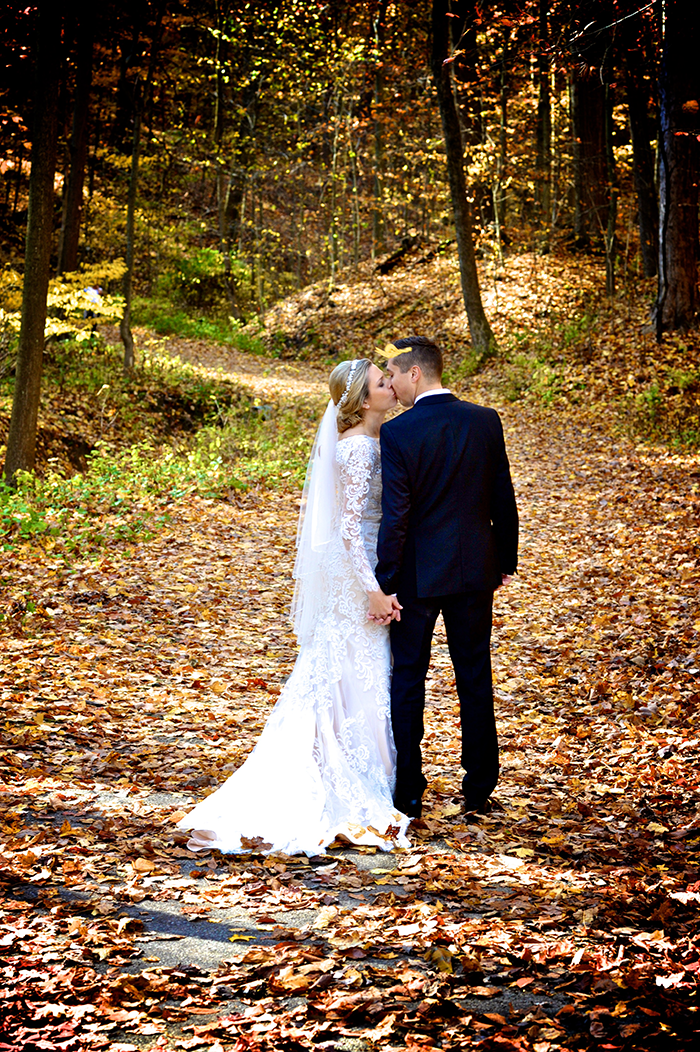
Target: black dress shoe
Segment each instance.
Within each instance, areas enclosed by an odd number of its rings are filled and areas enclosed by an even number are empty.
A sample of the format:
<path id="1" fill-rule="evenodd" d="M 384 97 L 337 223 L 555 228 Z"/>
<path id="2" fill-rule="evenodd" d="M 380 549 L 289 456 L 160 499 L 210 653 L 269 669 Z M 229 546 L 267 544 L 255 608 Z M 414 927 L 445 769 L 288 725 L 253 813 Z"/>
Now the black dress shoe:
<path id="1" fill-rule="evenodd" d="M 412 800 L 407 800 L 402 802 L 394 801 L 394 804 L 400 812 L 412 818 L 420 818 L 422 814 L 422 803 L 420 798 Z"/>
<path id="2" fill-rule="evenodd" d="M 465 798 L 464 803 L 464 811 L 467 813 L 475 813 L 484 815 L 490 813 L 493 809 L 493 805 L 490 799 L 479 801 L 469 800 Z"/>

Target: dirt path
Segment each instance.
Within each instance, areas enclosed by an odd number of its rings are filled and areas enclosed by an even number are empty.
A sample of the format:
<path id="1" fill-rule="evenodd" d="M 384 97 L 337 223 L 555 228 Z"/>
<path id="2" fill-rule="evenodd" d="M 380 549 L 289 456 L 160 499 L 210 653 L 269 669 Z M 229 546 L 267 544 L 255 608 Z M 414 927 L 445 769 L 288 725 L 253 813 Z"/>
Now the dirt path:
<path id="1" fill-rule="evenodd" d="M 142 355 L 147 358 L 154 355 L 164 355 L 191 363 L 205 373 L 223 376 L 245 386 L 263 401 L 278 402 L 301 396 L 326 394 L 326 371 L 319 368 L 316 364 L 269 358 L 242 352 L 230 346 L 211 344 L 204 340 L 189 339 L 173 336 L 158 336 L 148 330 L 136 328 L 134 334 Z M 100 331 L 107 341 L 119 344 L 118 331 L 115 327 L 103 326 Z"/>
<path id="2" fill-rule="evenodd" d="M 522 518 L 522 558 L 519 579 L 496 595 L 494 670 L 503 767 L 496 812 L 468 822 L 460 811 L 455 684 L 442 635 L 438 632 L 428 688 L 426 814 L 414 825 L 408 853 L 337 852 L 320 859 L 193 857 L 173 833 L 175 817 L 244 760 L 292 667 L 295 652 L 287 612 L 298 496 L 284 492 L 243 495 L 233 504 L 201 500 L 170 506 L 170 523 L 149 542 L 69 568 L 30 547 L 2 555 L 9 605 L 14 587 L 34 594 L 44 616 L 3 622 L 5 728 L 2 864 L 7 1037 L 0 1026 L 0 1049 L 41 1047 L 92 1048 L 306 1048 L 456 1048 L 515 1049 L 691 1047 L 698 962 L 695 917 L 700 896 L 696 706 L 700 700 L 700 615 L 697 600 L 700 463 L 694 460 L 614 441 L 593 420 L 540 413 L 517 406 L 501 407 Z M 322 374 L 236 354 L 217 363 L 271 400 L 322 391 Z"/>

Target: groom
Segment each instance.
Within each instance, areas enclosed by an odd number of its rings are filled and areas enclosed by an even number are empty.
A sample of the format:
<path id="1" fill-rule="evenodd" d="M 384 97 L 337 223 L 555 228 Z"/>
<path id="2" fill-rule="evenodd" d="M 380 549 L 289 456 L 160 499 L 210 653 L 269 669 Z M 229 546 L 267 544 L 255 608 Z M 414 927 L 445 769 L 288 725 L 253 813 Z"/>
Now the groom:
<path id="1" fill-rule="evenodd" d="M 380 435 L 383 491 L 376 577 L 383 591 L 401 605 L 401 617 L 391 621 L 392 674 L 391 713 L 397 756 L 395 805 L 410 817 L 421 817 L 421 798 L 427 784 L 421 768 L 425 682 L 429 664 L 432 635 L 438 615 L 442 611 L 460 704 L 464 803 L 466 811 L 483 810 L 498 780 L 498 747 L 494 715 L 490 655 L 493 591 L 517 570 L 518 516 L 500 419 L 494 410 L 459 400 L 442 386 L 442 356 L 439 347 L 425 337 L 412 336 L 394 341 L 383 350 L 393 389 L 401 405 L 414 408 L 383 425 Z"/>

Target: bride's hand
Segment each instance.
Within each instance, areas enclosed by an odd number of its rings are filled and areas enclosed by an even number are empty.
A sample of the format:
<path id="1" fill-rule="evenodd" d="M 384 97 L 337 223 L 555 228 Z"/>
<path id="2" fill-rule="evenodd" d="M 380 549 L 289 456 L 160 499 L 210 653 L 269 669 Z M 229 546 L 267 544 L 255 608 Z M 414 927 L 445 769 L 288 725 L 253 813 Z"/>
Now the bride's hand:
<path id="1" fill-rule="evenodd" d="M 402 608 L 395 595 L 388 596 L 380 589 L 368 593 L 369 601 L 369 607 L 368 618 L 373 621 L 380 624 L 388 624 L 392 619 L 400 620 L 400 612 Z"/>

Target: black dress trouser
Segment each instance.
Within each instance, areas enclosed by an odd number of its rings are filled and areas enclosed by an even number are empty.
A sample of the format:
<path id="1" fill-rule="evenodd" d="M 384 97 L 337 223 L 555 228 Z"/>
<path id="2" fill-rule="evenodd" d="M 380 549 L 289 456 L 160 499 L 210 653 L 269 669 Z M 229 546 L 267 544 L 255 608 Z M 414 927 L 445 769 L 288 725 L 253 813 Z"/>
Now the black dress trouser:
<path id="1" fill-rule="evenodd" d="M 391 622 L 391 643 L 393 662 L 391 693 L 392 726 L 397 753 L 395 800 L 397 806 L 420 799 L 427 784 L 421 769 L 421 742 L 424 731 L 425 680 L 429 665 L 433 631 L 438 615 L 442 611 L 449 650 L 455 673 L 460 709 L 462 744 L 461 764 L 466 773 L 463 780 L 463 791 L 467 807 L 477 807 L 484 803 L 496 786 L 499 771 L 498 746 L 494 713 L 490 649 L 493 591 L 486 591 L 427 598 L 397 597 L 402 605 L 401 620 Z"/>

